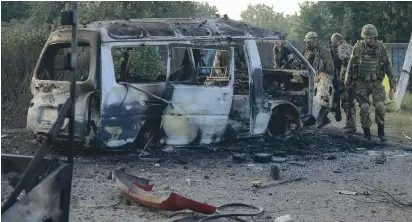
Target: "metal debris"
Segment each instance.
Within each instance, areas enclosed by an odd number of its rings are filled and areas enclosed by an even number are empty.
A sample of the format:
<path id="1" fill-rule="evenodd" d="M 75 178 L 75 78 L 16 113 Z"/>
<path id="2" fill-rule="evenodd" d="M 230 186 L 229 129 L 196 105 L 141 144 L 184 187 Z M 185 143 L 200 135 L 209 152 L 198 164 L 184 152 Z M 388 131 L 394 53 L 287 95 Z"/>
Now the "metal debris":
<path id="1" fill-rule="evenodd" d="M 339 194 L 350 195 L 358 195 L 358 192 L 351 191 L 341 190 L 335 190 L 333 191 Z"/>
<path id="2" fill-rule="evenodd" d="M 279 166 L 278 166 L 274 164 L 275 165 L 271 165 L 270 174 L 271 178 L 275 180 L 276 180 L 280 179 L 280 171 Z"/>
<path id="3" fill-rule="evenodd" d="M 387 160 L 386 154 L 384 152 L 380 152 L 382 153 L 378 156 L 376 158 L 375 162 L 378 164 L 384 164 Z"/>
<path id="4" fill-rule="evenodd" d="M 232 158 L 234 162 L 239 163 L 245 162 L 246 160 L 246 154 L 233 154 Z"/>
<path id="5" fill-rule="evenodd" d="M 271 162 L 272 158 L 272 155 L 271 154 L 263 153 L 258 153 L 254 155 L 254 161 L 260 163 L 266 163 Z"/>
<path id="6" fill-rule="evenodd" d="M 282 163 L 286 162 L 286 158 L 276 157 L 272 157 L 272 161 L 276 163 Z"/>

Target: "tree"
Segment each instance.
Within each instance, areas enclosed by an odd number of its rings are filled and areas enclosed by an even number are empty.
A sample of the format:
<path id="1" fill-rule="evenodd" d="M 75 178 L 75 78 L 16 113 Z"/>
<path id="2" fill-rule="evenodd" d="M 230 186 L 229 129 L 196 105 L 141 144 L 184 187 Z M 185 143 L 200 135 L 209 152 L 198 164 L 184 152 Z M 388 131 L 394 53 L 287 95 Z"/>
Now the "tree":
<path id="1" fill-rule="evenodd" d="M 285 17 L 283 13 L 279 13 L 275 12 L 273 6 L 268 6 L 264 4 L 259 4 L 253 5 L 249 4 L 246 10 L 241 12 L 241 17 L 243 20 L 255 25 L 266 28 L 278 31 L 284 33 L 288 31 L 290 23 L 288 19 L 292 18 L 294 17 Z"/>
<path id="2" fill-rule="evenodd" d="M 93 21 L 105 20 L 120 19 L 143 18 L 160 18 L 177 17 L 181 18 L 198 17 L 204 18 L 213 16 L 217 12 L 217 8 L 206 3 L 192 2 L 187 1 L 183 2 L 174 1 L 166 2 L 154 1 L 148 2 L 100 2 L 97 1 L 93 2 L 79 2 L 79 21 L 82 23 L 89 23 Z"/>
<path id="3" fill-rule="evenodd" d="M 1 4 L 1 21 L 4 22 L 8 22 L 13 19 L 18 20 L 22 19 L 27 17 L 26 13 L 29 8 L 29 6 L 28 2 L 8 1 L 2 1 Z"/>
<path id="4" fill-rule="evenodd" d="M 292 29 L 299 35 L 303 36 L 309 31 L 316 31 L 320 39 L 327 41 L 334 32 L 340 32 L 350 43 L 354 44 L 356 40 L 361 38 L 360 34 L 363 26 L 369 23 L 373 24 L 377 27 L 380 39 L 386 42 L 408 42 L 410 35 L 410 24 L 412 24 L 412 17 L 407 15 L 412 14 L 412 5 L 408 2 L 375 2 L 369 1 L 347 2 L 331 2 L 324 1 L 320 2 L 305 2 L 300 5 L 300 15 Z"/>

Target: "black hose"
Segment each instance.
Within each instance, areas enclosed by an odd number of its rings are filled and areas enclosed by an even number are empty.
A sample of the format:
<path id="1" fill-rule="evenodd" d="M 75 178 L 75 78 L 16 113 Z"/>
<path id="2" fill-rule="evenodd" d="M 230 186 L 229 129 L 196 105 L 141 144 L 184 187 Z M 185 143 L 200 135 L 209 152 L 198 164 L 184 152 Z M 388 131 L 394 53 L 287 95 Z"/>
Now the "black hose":
<path id="1" fill-rule="evenodd" d="M 243 203 L 230 203 L 226 204 L 220 205 L 216 207 L 216 213 L 219 213 L 216 215 L 208 216 L 199 220 L 199 222 L 209 221 L 210 220 L 225 217 L 229 217 L 248 216 L 255 216 L 262 213 L 263 212 L 263 208 L 261 207 Z M 252 208 L 258 210 L 257 212 L 251 213 L 239 213 L 241 212 L 235 213 L 221 214 L 219 209 L 227 207 L 237 207 L 247 207 Z M 242 221 L 247 221 L 239 218 L 235 218 Z"/>

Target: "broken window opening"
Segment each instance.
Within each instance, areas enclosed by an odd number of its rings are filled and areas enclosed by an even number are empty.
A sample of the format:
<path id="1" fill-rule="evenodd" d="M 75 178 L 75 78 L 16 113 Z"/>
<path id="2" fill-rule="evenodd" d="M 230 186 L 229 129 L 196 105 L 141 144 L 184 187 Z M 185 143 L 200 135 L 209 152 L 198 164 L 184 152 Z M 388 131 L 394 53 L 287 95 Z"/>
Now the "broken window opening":
<path id="1" fill-rule="evenodd" d="M 165 82 L 166 78 L 167 68 L 167 58 L 168 60 L 167 51 L 168 53 L 167 46 L 163 45 L 157 45 L 153 46 L 114 47 L 111 49 L 114 66 L 115 76 L 117 83 L 121 82 L 136 83 L 146 83 Z"/>
<path id="2" fill-rule="evenodd" d="M 235 72 L 234 95 L 249 95 L 250 91 L 249 81 L 248 64 L 246 54 L 246 50 L 244 46 L 238 45 L 234 47 L 235 59 Z"/>
<path id="3" fill-rule="evenodd" d="M 273 98 L 289 101 L 295 105 L 301 113 L 307 113 L 307 106 L 308 102 L 307 91 L 309 87 L 309 74 L 308 69 L 306 66 L 296 53 L 291 49 L 286 41 L 266 40 L 268 41 L 263 41 L 257 42 L 258 49 L 260 56 L 263 68 L 262 72 L 263 76 L 263 88 L 266 93 Z M 275 44 L 276 45 L 280 46 L 276 49 Z M 283 49 L 279 50 L 281 46 Z"/>
<path id="4" fill-rule="evenodd" d="M 170 75 L 169 79 L 171 82 L 185 84 L 223 87 L 228 85 L 231 79 L 230 70 L 230 54 L 227 50 L 204 49 L 193 48 L 173 47 L 171 51 Z"/>
<path id="5" fill-rule="evenodd" d="M 48 46 L 40 64 L 39 68 L 36 74 L 36 78 L 40 80 L 65 81 L 70 81 L 72 77 L 73 73 L 71 70 L 59 70 L 55 68 L 55 61 L 57 56 L 61 56 L 67 53 L 71 52 L 71 43 L 58 43 Z M 89 76 L 91 52 L 91 48 L 90 44 L 86 43 L 79 43 L 77 50 L 77 65 L 75 74 L 76 76 L 76 81 L 80 81 L 82 82 L 87 80 Z"/>

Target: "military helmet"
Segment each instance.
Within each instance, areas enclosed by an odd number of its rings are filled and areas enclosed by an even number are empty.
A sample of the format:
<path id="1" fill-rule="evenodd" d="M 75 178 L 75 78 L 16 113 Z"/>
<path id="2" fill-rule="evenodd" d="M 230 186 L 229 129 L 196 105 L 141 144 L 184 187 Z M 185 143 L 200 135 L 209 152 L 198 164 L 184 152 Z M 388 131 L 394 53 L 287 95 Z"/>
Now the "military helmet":
<path id="1" fill-rule="evenodd" d="M 361 37 L 365 39 L 365 38 L 378 37 L 378 33 L 376 28 L 375 26 L 371 24 L 366 24 L 368 25 L 363 26 L 361 33 Z"/>
<path id="2" fill-rule="evenodd" d="M 305 35 L 304 41 L 309 41 L 314 38 L 317 38 L 317 36 L 316 32 L 311 31 L 309 32 Z"/>

